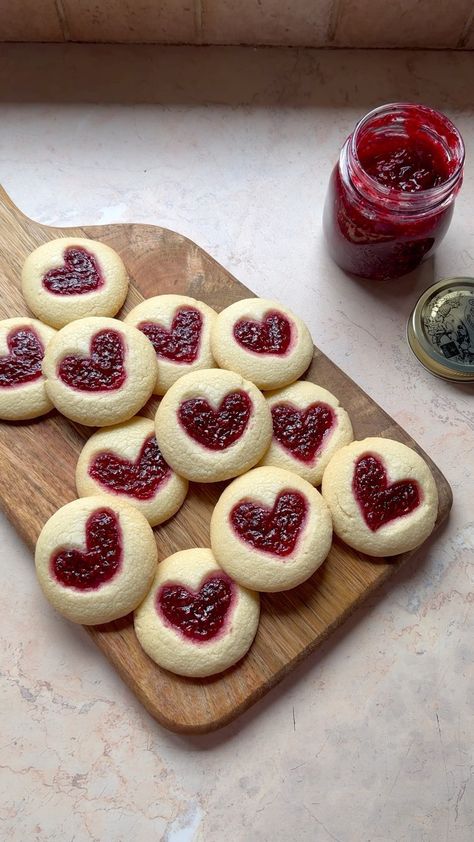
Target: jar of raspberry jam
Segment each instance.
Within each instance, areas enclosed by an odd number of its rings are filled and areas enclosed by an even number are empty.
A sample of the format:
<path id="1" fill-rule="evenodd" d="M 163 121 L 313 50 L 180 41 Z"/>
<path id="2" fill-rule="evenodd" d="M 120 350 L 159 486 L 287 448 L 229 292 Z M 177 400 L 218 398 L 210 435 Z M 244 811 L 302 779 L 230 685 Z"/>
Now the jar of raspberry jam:
<path id="1" fill-rule="evenodd" d="M 414 269 L 437 248 L 448 228 L 453 214 L 454 201 L 463 180 L 464 145 L 460 134 L 451 121 L 441 113 L 421 105 L 405 103 L 392 103 L 373 110 L 358 123 L 341 150 L 340 157 L 331 175 L 323 216 L 324 231 L 331 257 L 345 272 L 375 280 L 395 279 Z"/>

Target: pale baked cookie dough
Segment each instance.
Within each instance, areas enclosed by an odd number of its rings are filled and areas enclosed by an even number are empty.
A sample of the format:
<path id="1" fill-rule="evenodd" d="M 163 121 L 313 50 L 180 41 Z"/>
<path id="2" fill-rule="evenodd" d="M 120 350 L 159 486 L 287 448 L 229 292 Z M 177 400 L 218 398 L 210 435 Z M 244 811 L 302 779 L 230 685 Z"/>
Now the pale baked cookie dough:
<path id="1" fill-rule="evenodd" d="M 272 414 L 273 434 L 271 444 L 260 464 L 279 467 L 296 472 L 313 485 L 320 485 L 325 467 L 336 451 L 353 440 L 352 426 L 347 412 L 341 407 L 337 398 L 324 388 L 307 381 L 298 381 L 288 387 L 266 394 L 266 399 Z"/>
<path id="2" fill-rule="evenodd" d="M 258 627 L 260 610 L 259 595 L 241 587 L 220 569 L 210 549 L 197 548 L 177 552 L 160 563 L 151 589 L 143 602 L 135 612 L 134 625 L 138 640 L 148 656 L 161 667 L 180 675 L 192 677 L 206 677 L 226 670 L 240 660 L 250 648 Z"/>
<path id="3" fill-rule="evenodd" d="M 221 567 L 241 585 L 265 592 L 275 592 L 293 588 L 308 579 L 324 561 L 330 550 L 332 538 L 332 525 L 329 510 L 320 493 L 310 484 L 299 476 L 283 469 L 271 467 L 259 467 L 236 479 L 224 490 L 213 511 L 210 528 L 212 549 Z"/>
<path id="4" fill-rule="evenodd" d="M 216 312 L 206 304 L 191 297 L 170 294 L 149 298 L 139 304 L 126 316 L 125 321 L 145 333 L 154 346 L 158 361 L 158 374 L 155 389 L 156 394 L 163 395 L 172 384 L 183 375 L 195 370 L 213 368 L 215 364 L 210 345 L 211 328 L 217 316 Z"/>
<path id="5" fill-rule="evenodd" d="M 82 449 L 76 468 L 76 484 L 78 495 L 82 497 L 97 494 L 105 494 L 113 500 L 120 499 L 136 507 L 147 519 L 151 526 L 156 526 L 174 515 L 183 503 L 187 493 L 188 481 L 177 475 L 164 460 L 156 440 L 154 421 L 137 416 L 126 423 L 99 431 L 92 435 Z"/>
<path id="6" fill-rule="evenodd" d="M 26 316 L 0 320 L 0 420 L 23 420 L 35 418 L 50 411 L 53 405 L 46 392 L 44 378 L 42 372 L 42 362 L 47 345 L 55 335 L 56 331 L 37 320 Z"/>
<path id="7" fill-rule="evenodd" d="M 112 501 L 102 494 L 72 501 L 56 511 L 43 527 L 37 542 L 35 556 L 36 571 L 42 590 L 52 606 L 71 621 L 88 625 L 94 625 L 112 621 L 126 615 L 137 607 L 148 591 L 156 571 L 157 549 L 152 529 L 143 515 L 131 506 L 119 501 Z"/>
<path id="8" fill-rule="evenodd" d="M 43 372 L 46 379 L 47 394 L 56 408 L 69 419 L 90 426 L 107 426 L 127 420 L 142 408 L 152 394 L 156 377 L 156 356 L 149 340 L 138 330 L 118 320 L 98 317 L 93 317 L 74 321 L 60 330 L 48 345 L 43 362 Z"/>
<path id="9" fill-rule="evenodd" d="M 252 298 L 239 301 L 228 307 L 219 314 L 212 330 L 211 345 L 214 357 L 221 368 L 234 370 L 257 385 L 259 389 L 267 390 L 280 388 L 297 380 L 310 365 L 313 355 L 313 343 L 308 329 L 302 320 L 278 302 L 259 298 Z"/>
<path id="10" fill-rule="evenodd" d="M 205 482 L 221 481 L 245 472 L 259 461 L 270 443 L 272 431 L 270 411 L 263 396 L 255 386 L 235 372 L 215 369 L 209 369 L 184 375 L 171 387 L 163 398 L 158 408 L 155 421 L 157 441 L 166 460 L 178 474 L 194 481 Z"/>
<path id="11" fill-rule="evenodd" d="M 405 445 L 393 440 L 376 437 L 356 441 L 338 451 L 330 461 L 323 475 L 322 493 L 331 511 L 335 533 L 350 546 L 359 551 L 375 557 L 389 556 L 412 550 L 421 544 L 432 532 L 438 512 L 438 497 L 436 483 L 428 466 L 419 454 Z"/>
<path id="12" fill-rule="evenodd" d="M 22 270 L 22 291 L 29 308 L 41 320 L 56 328 L 60 328 L 74 320 L 90 316 L 114 316 L 122 306 L 127 296 L 129 281 L 125 267 L 119 255 L 107 245 L 85 238 L 68 238 L 55 239 L 40 246 L 27 257 Z"/>

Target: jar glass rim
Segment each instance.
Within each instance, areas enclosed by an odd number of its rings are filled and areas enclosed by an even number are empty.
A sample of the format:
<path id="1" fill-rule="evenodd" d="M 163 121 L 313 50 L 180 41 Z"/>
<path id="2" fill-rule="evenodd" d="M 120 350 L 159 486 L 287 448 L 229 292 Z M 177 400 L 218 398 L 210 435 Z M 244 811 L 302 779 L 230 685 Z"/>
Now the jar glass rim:
<path id="1" fill-rule="evenodd" d="M 441 112 L 422 104 L 403 102 L 395 102 L 382 105 L 370 111 L 358 121 L 349 139 L 349 153 L 350 167 L 356 179 L 360 192 L 365 193 L 366 189 L 370 192 L 372 199 L 381 199 L 389 206 L 414 210 L 423 207 L 432 207 L 442 202 L 453 190 L 462 177 L 465 155 L 464 143 L 459 131 L 449 118 Z M 434 121 L 445 128 L 450 137 L 449 148 L 456 163 L 455 168 L 451 174 L 442 184 L 412 193 L 384 185 L 367 173 L 362 164 L 358 152 L 358 144 L 364 130 L 379 117 L 390 114 L 396 116 L 397 112 L 401 116 L 423 116 L 427 122 L 427 129 L 436 132 L 446 146 L 446 140 L 435 130 Z"/>

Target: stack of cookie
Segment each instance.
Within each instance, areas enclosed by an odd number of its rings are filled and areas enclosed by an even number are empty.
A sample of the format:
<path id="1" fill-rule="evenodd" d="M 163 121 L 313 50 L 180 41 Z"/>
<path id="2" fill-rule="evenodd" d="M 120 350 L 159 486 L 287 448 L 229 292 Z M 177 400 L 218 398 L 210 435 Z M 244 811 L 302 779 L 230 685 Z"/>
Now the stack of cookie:
<path id="1" fill-rule="evenodd" d="M 431 533 L 437 513 L 437 488 L 428 467 L 418 454 L 398 442 L 376 438 L 355 442 L 348 414 L 328 390 L 300 379 L 312 361 L 313 345 L 308 329 L 299 318 L 276 302 L 258 299 L 240 300 L 218 314 L 203 302 L 177 295 L 160 295 L 141 302 L 121 321 L 114 318 L 127 297 L 128 277 L 121 259 L 111 248 L 91 240 L 59 239 L 40 246 L 26 259 L 22 279 L 23 294 L 36 319 L 25 317 L 0 321 L 0 418 L 11 420 L 34 418 L 54 408 L 73 421 L 100 429 L 88 439 L 77 462 L 76 483 L 79 498 L 56 512 L 45 525 L 36 544 L 36 570 L 45 595 L 59 611 L 74 622 L 98 625 L 134 612 L 135 634 L 146 652 L 158 665 L 182 675 L 202 677 L 227 669 L 247 653 L 257 631 L 260 610 L 258 592 L 275 592 L 297 587 L 317 570 L 330 552 L 333 531 L 353 548 L 372 556 L 392 555 L 415 548 Z M 209 483 L 232 480 L 223 491 L 212 513 L 209 548 L 185 548 L 157 564 L 157 548 L 152 529 L 174 515 L 185 500 L 189 482 Z M 162 396 L 154 421 L 136 415 L 153 393 Z"/>

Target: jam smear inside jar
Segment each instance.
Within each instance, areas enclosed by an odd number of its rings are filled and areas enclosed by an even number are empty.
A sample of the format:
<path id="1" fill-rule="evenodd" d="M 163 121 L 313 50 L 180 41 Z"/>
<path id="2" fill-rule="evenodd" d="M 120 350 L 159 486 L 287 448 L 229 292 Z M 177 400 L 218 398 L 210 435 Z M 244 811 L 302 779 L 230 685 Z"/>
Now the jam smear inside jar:
<path id="1" fill-rule="evenodd" d="M 323 226 L 330 255 L 341 268 L 352 274 L 374 280 L 395 279 L 415 269 L 423 259 L 432 254 L 446 233 L 452 217 L 455 198 L 462 182 L 464 155 L 463 140 L 455 127 L 444 115 L 427 107 L 415 104 L 395 103 L 373 110 L 360 121 L 342 148 L 339 160 L 331 175 L 324 211 Z"/>

